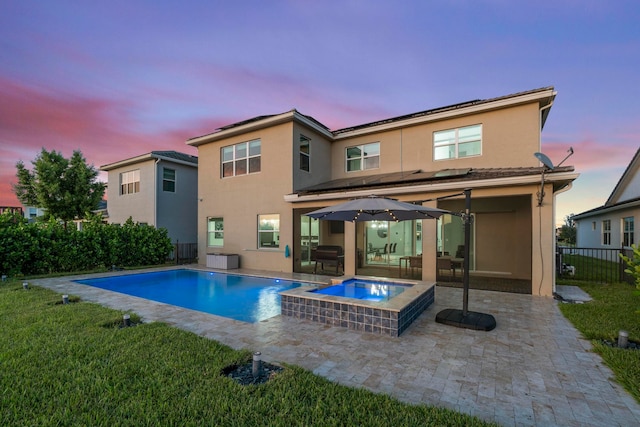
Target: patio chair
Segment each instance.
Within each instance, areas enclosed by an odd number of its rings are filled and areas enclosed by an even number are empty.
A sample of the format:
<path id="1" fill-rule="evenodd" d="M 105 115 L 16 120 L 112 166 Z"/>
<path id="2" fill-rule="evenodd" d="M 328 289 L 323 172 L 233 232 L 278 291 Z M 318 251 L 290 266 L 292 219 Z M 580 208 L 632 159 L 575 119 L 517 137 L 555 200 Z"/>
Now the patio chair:
<path id="1" fill-rule="evenodd" d="M 449 257 L 438 257 L 437 260 L 437 276 L 441 277 L 441 271 L 444 270 L 448 270 L 450 275 L 453 276 L 454 273 L 452 259 Z"/>

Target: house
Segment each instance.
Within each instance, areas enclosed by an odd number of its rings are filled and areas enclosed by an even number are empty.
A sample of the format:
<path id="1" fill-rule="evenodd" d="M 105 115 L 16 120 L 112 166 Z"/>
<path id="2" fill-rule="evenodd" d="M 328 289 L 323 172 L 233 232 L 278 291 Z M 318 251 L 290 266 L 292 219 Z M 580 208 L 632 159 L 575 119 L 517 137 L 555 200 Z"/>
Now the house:
<path id="1" fill-rule="evenodd" d="M 32 222 L 36 220 L 36 218 L 44 216 L 46 212 L 47 211 L 43 208 L 32 206 L 25 206 L 23 210 L 24 216 L 28 221 Z"/>
<path id="2" fill-rule="evenodd" d="M 15 207 L 17 206 L 0 206 L 0 215 L 5 214 L 16 214 L 21 216 L 25 215 L 22 207 L 21 206 Z"/>
<path id="3" fill-rule="evenodd" d="M 197 242 L 197 213 L 198 157 L 174 151 L 154 151 L 145 154 L 102 166 L 100 170 L 108 172 L 107 200 L 108 222 L 123 224 L 130 217 L 136 222 L 167 229 L 172 242 L 193 243 Z"/>
<path id="4" fill-rule="evenodd" d="M 470 248 L 470 287 L 550 296 L 554 290 L 554 216 L 555 194 L 567 190 L 578 175 L 571 166 L 557 167 L 545 172 L 534 154 L 541 148 L 541 133 L 557 93 L 552 86 L 500 97 L 466 102 L 332 131 L 317 120 L 294 110 L 279 114 L 261 116 L 225 126 L 212 133 L 188 139 L 187 144 L 197 148 L 200 161 L 198 172 L 198 251 L 202 254 L 238 254 L 242 268 L 283 272 L 313 272 L 315 249 L 320 245 L 344 247 L 344 274 L 392 277 L 417 275 L 421 280 L 455 284 L 460 280 L 464 249 L 464 233 L 460 214 L 465 208 L 464 189 L 471 189 L 473 218 Z M 305 213 L 369 194 L 442 208 L 459 215 L 446 215 L 438 220 L 342 223 L 313 220 Z M 438 258 L 451 259 L 449 271 L 438 270 Z"/>
<path id="5" fill-rule="evenodd" d="M 640 218 L 640 149 L 638 149 L 604 205 L 573 216 L 576 226 L 576 238 L 578 247 L 591 248 L 616 249 L 629 248 L 633 244 L 637 244 L 634 231 L 635 225 L 635 218 Z"/>

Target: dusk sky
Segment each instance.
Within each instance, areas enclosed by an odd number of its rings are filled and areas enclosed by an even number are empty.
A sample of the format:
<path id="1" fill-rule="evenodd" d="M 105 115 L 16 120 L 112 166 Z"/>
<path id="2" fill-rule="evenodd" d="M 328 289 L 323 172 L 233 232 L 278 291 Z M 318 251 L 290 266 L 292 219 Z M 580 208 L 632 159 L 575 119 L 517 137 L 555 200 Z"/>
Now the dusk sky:
<path id="1" fill-rule="evenodd" d="M 558 196 L 557 223 L 562 223 L 565 216 L 603 205 L 640 144 L 640 1 L 548 1 L 472 0 L 442 1 L 242 1 L 44 1 L 4 0 L 0 6 L 0 206 L 19 206 L 10 184 L 16 183 L 16 163 L 21 159 L 28 168 L 42 148 L 59 151 L 68 158 L 76 148 L 96 167 L 155 150 L 174 150 L 197 155 L 197 150 L 185 144 L 186 139 L 215 131 L 221 126 L 260 115 L 281 113 L 294 108 L 336 129 L 476 99 L 486 99 L 553 85 L 558 93 L 542 135 L 542 151 L 558 164 L 572 146 L 576 153 L 563 164 L 572 165 L 580 175 L 571 190 Z"/>

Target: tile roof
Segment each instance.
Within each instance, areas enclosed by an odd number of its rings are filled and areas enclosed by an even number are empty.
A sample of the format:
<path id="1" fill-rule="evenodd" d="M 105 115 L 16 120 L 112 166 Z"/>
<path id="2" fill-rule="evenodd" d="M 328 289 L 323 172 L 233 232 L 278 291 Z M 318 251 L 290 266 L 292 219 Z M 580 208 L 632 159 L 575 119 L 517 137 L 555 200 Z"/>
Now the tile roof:
<path id="1" fill-rule="evenodd" d="M 326 126 L 311 116 L 302 114 L 295 109 L 280 114 L 262 115 L 220 127 L 215 132 L 208 134 L 187 139 L 190 141 L 214 134 L 223 131 L 275 117 L 291 112 L 299 114 L 335 136 L 352 131 L 401 121 L 431 115 L 437 113 L 459 109 L 470 106 L 486 104 L 494 102 L 545 91 L 554 91 L 554 86 L 549 86 L 536 89 L 529 90 L 498 97 L 487 99 L 478 99 L 422 111 L 400 116 L 385 119 L 377 121 L 336 130 L 332 131 Z M 548 110 L 543 111 L 543 124 L 548 114 Z"/>
<path id="2" fill-rule="evenodd" d="M 445 182 L 462 182 L 536 175 L 540 175 L 544 168 L 538 167 L 523 167 L 517 168 L 446 169 L 435 171 L 428 171 L 416 170 L 338 179 L 297 190 L 296 194 L 303 195 L 322 193 L 345 190 L 392 187 L 400 187 L 426 183 Z M 555 173 L 575 171 L 571 165 L 545 172 L 547 176 Z"/>
<path id="3" fill-rule="evenodd" d="M 332 131 L 333 135 L 338 135 L 342 133 L 349 132 L 356 130 L 405 120 L 458 109 L 471 106 L 489 103 L 505 99 L 531 94 L 542 91 L 555 89 L 551 86 L 516 93 L 508 95 L 483 100 L 479 99 L 464 102 L 422 111 L 369 123 Z"/>
<path id="4" fill-rule="evenodd" d="M 190 155 L 185 153 L 174 151 L 152 151 L 151 154 L 153 156 L 158 156 L 178 160 L 185 162 L 192 163 L 198 165 L 198 160 L 197 156 Z"/>

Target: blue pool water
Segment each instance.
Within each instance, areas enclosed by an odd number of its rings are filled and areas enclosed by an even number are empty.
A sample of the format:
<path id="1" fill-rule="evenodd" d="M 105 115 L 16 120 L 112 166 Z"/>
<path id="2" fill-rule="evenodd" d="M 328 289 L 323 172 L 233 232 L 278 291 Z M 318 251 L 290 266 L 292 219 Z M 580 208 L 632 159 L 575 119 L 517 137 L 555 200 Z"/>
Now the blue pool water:
<path id="1" fill-rule="evenodd" d="M 411 285 L 392 284 L 384 282 L 363 281 L 359 279 L 350 279 L 339 284 L 312 291 L 317 293 L 373 301 L 379 301 L 391 299 L 403 292 L 407 288 Z"/>
<path id="2" fill-rule="evenodd" d="M 283 280 L 236 275 L 216 272 L 207 272 L 191 270 L 169 270 L 169 271 L 135 274 L 103 278 L 80 280 L 76 282 L 96 287 L 173 305 L 252 323 L 258 322 L 280 314 L 281 308 L 279 292 L 301 286 L 304 283 Z"/>

